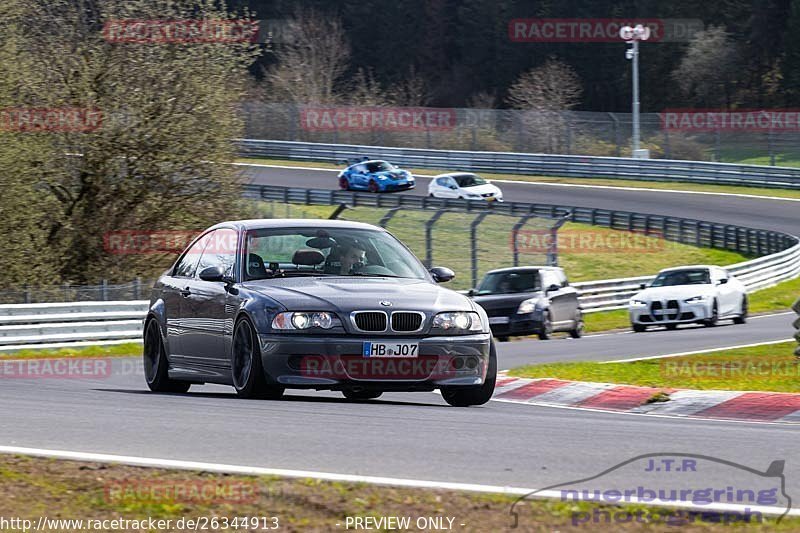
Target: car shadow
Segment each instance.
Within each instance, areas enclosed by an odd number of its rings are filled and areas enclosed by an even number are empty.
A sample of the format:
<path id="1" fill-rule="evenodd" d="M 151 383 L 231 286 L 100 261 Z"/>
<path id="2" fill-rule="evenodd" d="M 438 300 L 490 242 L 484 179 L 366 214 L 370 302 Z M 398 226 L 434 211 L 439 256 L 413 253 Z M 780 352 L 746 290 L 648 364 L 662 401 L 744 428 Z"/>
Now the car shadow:
<path id="1" fill-rule="evenodd" d="M 377 399 L 367 400 L 354 400 L 325 396 L 319 396 L 300 394 L 288 394 L 277 400 L 260 400 L 269 403 L 290 402 L 298 403 L 302 402 L 313 403 L 352 404 L 373 404 L 438 408 L 451 406 L 444 404 L 427 403 Z M 237 397 L 235 393 L 212 392 L 158 393 L 146 390 L 103 388 L 90 389 L 99 392 L 107 392 L 136 395 L 142 395 L 195 398 L 210 398 L 227 400 L 248 401 Z"/>

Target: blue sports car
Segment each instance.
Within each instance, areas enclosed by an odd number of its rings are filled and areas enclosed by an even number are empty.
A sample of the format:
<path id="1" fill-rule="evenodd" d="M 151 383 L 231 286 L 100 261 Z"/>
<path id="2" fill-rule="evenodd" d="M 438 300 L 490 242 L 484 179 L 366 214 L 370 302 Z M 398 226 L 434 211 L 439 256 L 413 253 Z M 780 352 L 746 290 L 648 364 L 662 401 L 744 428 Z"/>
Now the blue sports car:
<path id="1" fill-rule="evenodd" d="M 410 189 L 415 187 L 415 178 L 409 171 L 403 170 L 385 161 L 365 159 L 357 162 L 348 161 L 352 163 L 338 175 L 340 189 L 346 190 L 367 190 L 374 193 Z"/>

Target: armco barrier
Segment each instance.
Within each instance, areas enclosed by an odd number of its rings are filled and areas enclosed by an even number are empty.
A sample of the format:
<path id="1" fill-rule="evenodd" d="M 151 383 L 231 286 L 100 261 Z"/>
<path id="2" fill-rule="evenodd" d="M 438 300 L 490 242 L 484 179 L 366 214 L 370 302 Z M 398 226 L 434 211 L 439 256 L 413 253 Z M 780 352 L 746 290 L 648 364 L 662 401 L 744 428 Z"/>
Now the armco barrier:
<path id="1" fill-rule="evenodd" d="M 100 343 L 108 341 L 133 340 L 141 339 L 142 333 L 142 321 L 145 316 L 149 302 L 145 300 L 134 301 L 48 303 L 40 304 L 20 304 L 0 305 L 0 350 L 17 349 L 27 345 L 50 344 L 57 345 L 80 341 L 96 341 Z"/>
<path id="2" fill-rule="evenodd" d="M 779 167 L 675 160 L 536 154 L 523 153 L 441 150 L 265 140 L 237 139 L 239 154 L 245 157 L 257 157 L 303 161 L 318 161 L 337 162 L 359 156 L 388 160 L 396 164 L 409 167 L 468 171 L 570 177 L 587 177 L 653 181 L 669 181 L 771 188 L 800 189 L 800 168 Z"/>

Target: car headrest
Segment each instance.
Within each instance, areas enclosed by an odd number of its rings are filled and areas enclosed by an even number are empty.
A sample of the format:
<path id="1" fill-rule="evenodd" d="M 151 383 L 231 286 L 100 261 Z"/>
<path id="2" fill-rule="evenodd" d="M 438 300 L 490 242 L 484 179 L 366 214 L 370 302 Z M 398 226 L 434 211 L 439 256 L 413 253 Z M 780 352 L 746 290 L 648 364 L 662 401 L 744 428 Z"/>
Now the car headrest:
<path id="1" fill-rule="evenodd" d="M 253 253 L 249 253 L 246 267 L 246 271 L 250 279 L 259 279 L 267 277 L 267 273 L 262 258 L 258 255 Z"/>
<path id="2" fill-rule="evenodd" d="M 297 265 L 310 266 L 315 266 L 325 262 L 325 256 L 318 250 L 312 249 L 296 250 L 292 258 L 292 263 Z"/>

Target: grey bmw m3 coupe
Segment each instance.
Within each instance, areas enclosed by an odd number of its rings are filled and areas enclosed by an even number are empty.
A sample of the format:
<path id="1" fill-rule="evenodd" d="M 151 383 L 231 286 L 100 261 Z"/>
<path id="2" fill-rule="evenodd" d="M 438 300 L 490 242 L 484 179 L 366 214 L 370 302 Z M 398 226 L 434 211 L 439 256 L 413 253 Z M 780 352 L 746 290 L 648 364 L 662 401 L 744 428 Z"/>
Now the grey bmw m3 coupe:
<path id="1" fill-rule="evenodd" d="M 493 396 L 497 369 L 496 355 L 485 311 L 465 296 L 437 285 L 453 278 L 453 272 L 441 266 L 427 270 L 408 248 L 382 228 L 355 222 L 328 220 L 267 219 L 224 222 L 208 229 L 195 239 L 154 285 L 144 328 L 144 370 L 148 387 L 155 392 L 187 392 L 192 384 L 214 383 L 232 385 L 240 397 L 278 399 L 287 388 L 341 391 L 347 399 L 375 399 L 386 391 L 440 391 L 447 402 L 455 406 L 483 405 Z"/>

